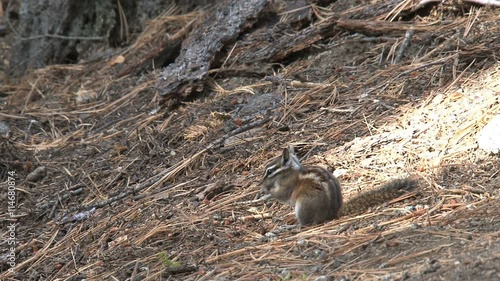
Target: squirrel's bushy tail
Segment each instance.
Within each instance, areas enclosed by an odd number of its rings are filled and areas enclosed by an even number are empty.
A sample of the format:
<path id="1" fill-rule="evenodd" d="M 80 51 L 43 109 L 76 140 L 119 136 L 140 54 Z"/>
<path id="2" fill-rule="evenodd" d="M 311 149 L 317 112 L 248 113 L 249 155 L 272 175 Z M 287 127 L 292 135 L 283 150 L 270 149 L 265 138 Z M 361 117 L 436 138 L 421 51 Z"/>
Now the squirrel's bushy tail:
<path id="1" fill-rule="evenodd" d="M 360 194 L 351 199 L 345 203 L 342 207 L 339 212 L 339 216 L 352 215 L 361 213 L 367 210 L 371 207 L 377 206 L 396 198 L 401 195 L 416 188 L 418 184 L 417 180 L 410 178 L 404 178 L 402 179 L 395 179 L 388 182 L 377 188 Z"/>

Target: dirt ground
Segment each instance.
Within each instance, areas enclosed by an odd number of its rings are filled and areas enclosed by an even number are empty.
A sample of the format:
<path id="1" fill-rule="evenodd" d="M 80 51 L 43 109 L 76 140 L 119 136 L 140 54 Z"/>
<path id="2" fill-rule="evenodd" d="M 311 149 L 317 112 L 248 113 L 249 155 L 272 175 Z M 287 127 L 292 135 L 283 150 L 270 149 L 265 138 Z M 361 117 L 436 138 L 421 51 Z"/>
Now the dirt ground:
<path id="1" fill-rule="evenodd" d="M 156 80 L 161 69 L 121 75 L 161 39 L 146 32 L 173 33 L 192 19 L 203 16 L 202 12 L 158 18 L 128 48 L 117 51 L 115 57 L 71 65 L 55 65 L 36 70 L 1 86 L 0 105 L 1 145 L 1 198 L 8 198 L 7 187 L 16 184 L 15 217 L 2 212 L 1 280 L 500 280 L 500 158 L 478 149 L 477 134 L 500 110 L 500 18 L 498 9 L 468 4 L 464 6 L 435 5 L 407 14 L 399 20 L 415 23 L 416 29 L 402 57 L 396 58 L 408 32 L 392 29 L 385 34 L 369 35 L 341 29 L 277 64 L 256 63 L 248 68 L 270 70 L 265 78 L 222 74 L 214 70 L 207 79 L 204 90 L 169 108 L 160 107 Z M 292 143 L 305 164 L 324 166 L 340 178 L 345 200 L 394 178 L 413 176 L 420 182 L 417 190 L 357 216 L 347 216 L 318 226 L 298 228 L 291 208 L 270 199 L 263 199 L 258 187 L 266 163 Z M 387 21 L 396 12 L 377 1 L 344 1 L 329 7 L 308 6 L 311 11 L 311 26 L 328 17 L 342 16 L 373 21 Z M 15 266 L 10 270 L 7 225 L 16 222 Z M 229 44 L 220 53 L 234 58 L 239 50 Z M 238 38 L 243 42 L 255 33 Z M 16 173 L 9 181 L 6 172 Z"/>

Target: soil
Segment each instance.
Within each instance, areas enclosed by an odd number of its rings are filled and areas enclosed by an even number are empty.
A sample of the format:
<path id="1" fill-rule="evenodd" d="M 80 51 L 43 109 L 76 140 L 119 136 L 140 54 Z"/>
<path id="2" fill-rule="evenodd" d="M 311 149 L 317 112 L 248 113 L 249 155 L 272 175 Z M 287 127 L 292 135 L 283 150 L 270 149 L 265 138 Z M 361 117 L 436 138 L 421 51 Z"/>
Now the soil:
<path id="1" fill-rule="evenodd" d="M 15 212 L 1 214 L 4 241 L 0 255 L 0 280 L 480 280 L 500 280 L 500 162 L 498 156 L 478 149 L 476 135 L 500 110 L 500 21 L 497 8 L 456 3 L 461 6 L 432 5 L 404 15 L 399 22 L 410 21 L 417 27 L 408 48 L 398 62 L 394 61 L 406 33 L 389 30 L 383 35 L 370 35 L 339 29 L 321 40 L 277 63 L 257 62 L 246 67 L 268 72 L 266 77 L 211 72 L 201 91 L 188 95 L 170 108 L 161 107 L 161 91 L 156 87 L 161 67 L 122 74 L 154 51 L 167 36 L 150 36 L 146 32 L 175 34 L 195 18 L 207 18 L 200 12 L 155 19 L 129 48 L 113 50 L 114 57 L 68 65 L 52 65 L 3 81 L 0 91 L 1 181 L 0 203 L 9 205 L 8 186 L 16 186 Z M 291 208 L 261 195 L 258 184 L 269 160 L 280 155 L 282 148 L 294 144 L 303 164 L 324 166 L 338 176 L 346 200 L 394 178 L 411 176 L 419 180 L 418 189 L 359 215 L 348 216 L 316 226 L 298 227 Z M 391 1 L 339 1 L 330 7 L 308 6 L 312 13 L 298 17 L 301 25 L 320 23 L 320 16 L 350 15 L 350 19 L 383 20 L 392 13 Z M 8 226 L 15 221 L 15 265 L 9 264 Z M 261 31 L 250 29 L 237 40 L 255 40 Z M 12 44 L 12 37 L 1 37 L 0 48 Z M 229 56 L 234 45 L 226 45 L 220 52 Z M 295 32 L 298 26 L 292 26 L 286 32 Z"/>

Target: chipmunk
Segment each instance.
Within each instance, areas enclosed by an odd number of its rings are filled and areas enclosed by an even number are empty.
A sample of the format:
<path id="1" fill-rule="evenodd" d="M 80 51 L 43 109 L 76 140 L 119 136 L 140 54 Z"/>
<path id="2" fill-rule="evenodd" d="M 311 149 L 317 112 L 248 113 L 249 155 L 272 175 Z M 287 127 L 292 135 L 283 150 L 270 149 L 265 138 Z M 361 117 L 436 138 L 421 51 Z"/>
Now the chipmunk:
<path id="1" fill-rule="evenodd" d="M 284 149 L 282 155 L 267 165 L 264 176 L 260 183 L 262 192 L 270 194 L 280 202 L 294 207 L 295 211 L 295 216 L 301 225 L 306 225 L 317 224 L 346 215 L 358 214 L 365 211 L 370 207 L 378 205 L 395 198 L 403 192 L 416 188 L 417 182 L 409 178 L 392 180 L 378 188 L 361 194 L 355 197 L 343 204 L 342 194 L 339 182 L 329 171 L 320 167 L 312 166 L 303 166 L 296 155 L 292 146 L 289 147 Z"/>

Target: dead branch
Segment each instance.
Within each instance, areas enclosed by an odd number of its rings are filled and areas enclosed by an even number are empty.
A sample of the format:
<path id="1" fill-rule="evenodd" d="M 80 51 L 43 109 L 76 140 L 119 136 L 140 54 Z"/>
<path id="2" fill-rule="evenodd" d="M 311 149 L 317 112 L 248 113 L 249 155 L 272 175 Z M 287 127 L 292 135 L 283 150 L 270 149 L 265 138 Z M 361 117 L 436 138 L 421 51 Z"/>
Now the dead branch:
<path id="1" fill-rule="evenodd" d="M 408 47 L 410 44 L 411 38 L 414 32 L 414 28 L 410 28 L 406 33 L 405 37 L 401 46 L 395 59 L 394 64 L 398 63 L 401 59 L 405 51 Z"/>
<path id="2" fill-rule="evenodd" d="M 233 0 L 228 3 L 223 2 L 212 10 L 212 14 L 201 24 L 199 29 L 186 39 L 184 48 L 179 56 L 174 63 L 165 68 L 158 80 L 158 86 L 160 89 L 160 95 L 163 97 L 162 104 L 168 107 L 189 96 L 191 92 L 201 90 L 204 82 L 215 56 L 224 45 L 233 40 L 239 35 L 241 31 L 253 23 L 264 8 L 265 8 L 268 1 L 262 0 Z"/>

